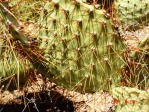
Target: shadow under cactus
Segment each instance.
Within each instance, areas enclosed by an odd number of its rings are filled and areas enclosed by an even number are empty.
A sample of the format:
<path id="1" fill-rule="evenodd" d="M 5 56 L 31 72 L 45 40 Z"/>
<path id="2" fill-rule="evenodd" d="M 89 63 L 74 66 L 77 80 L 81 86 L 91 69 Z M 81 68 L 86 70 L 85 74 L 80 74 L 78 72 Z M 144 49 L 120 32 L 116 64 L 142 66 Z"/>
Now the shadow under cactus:
<path id="1" fill-rule="evenodd" d="M 0 104 L 0 111 L 3 112 L 65 112 L 63 111 L 68 112 L 72 112 L 74 111 L 73 102 L 69 100 L 65 97 L 59 93 L 55 91 L 49 91 L 51 92 L 43 91 L 45 92 L 31 93 L 29 94 L 24 97 L 24 96 L 19 97 L 18 100 L 22 100 L 20 101 L 26 100 L 26 105 L 25 107 L 24 103 L 19 104 L 14 102 L 9 104 L 5 104 L 5 105 Z"/>

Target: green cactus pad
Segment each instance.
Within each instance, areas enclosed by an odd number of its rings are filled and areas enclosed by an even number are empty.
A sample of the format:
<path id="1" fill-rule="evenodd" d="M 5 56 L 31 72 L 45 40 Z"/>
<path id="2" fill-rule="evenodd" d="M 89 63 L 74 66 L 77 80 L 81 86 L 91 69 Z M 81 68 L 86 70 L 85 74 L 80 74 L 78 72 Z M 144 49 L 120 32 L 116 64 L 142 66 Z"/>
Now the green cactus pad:
<path id="1" fill-rule="evenodd" d="M 127 112 L 125 111 L 132 112 L 148 112 L 149 110 L 149 93 L 146 91 L 140 90 L 136 88 L 124 87 L 116 87 L 118 88 L 114 88 L 112 91 L 113 101 L 116 101 L 112 103 L 114 103 L 116 107 L 115 108 L 116 112 Z"/>
<path id="2" fill-rule="evenodd" d="M 147 0 L 119 0 L 115 1 L 115 9 L 117 6 L 118 13 L 118 17 L 121 22 L 125 24 L 125 28 L 126 27 L 130 28 L 135 29 L 142 26 L 147 25 L 148 25 L 149 19 L 149 1 Z"/>
<path id="3" fill-rule="evenodd" d="M 118 31 L 113 27 L 114 23 L 103 10 L 96 9 L 96 7 L 92 5 L 88 5 L 84 3 L 80 0 L 76 1 L 66 0 L 57 1 L 53 0 L 53 1 L 45 3 L 45 6 L 42 13 L 39 22 L 41 25 L 39 33 L 41 39 L 42 37 L 42 41 L 40 44 L 40 49 L 44 49 L 43 50 L 45 54 L 44 56 L 48 62 L 49 70 L 55 75 L 47 75 L 52 81 L 61 86 L 74 90 L 84 92 L 94 92 L 100 89 L 108 90 L 111 84 L 119 84 L 121 76 L 120 68 L 125 62 L 123 57 L 125 46 L 123 43 L 123 39 L 119 36 Z"/>

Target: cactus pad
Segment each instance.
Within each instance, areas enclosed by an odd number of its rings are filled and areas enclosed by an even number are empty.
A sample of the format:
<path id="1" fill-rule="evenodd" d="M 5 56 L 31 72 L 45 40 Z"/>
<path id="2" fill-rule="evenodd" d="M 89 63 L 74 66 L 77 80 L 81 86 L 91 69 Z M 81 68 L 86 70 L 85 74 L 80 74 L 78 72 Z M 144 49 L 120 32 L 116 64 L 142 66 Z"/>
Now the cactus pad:
<path id="1" fill-rule="evenodd" d="M 84 92 L 94 92 L 98 90 L 98 89 L 102 89 L 107 90 L 111 85 L 111 83 L 115 84 L 119 82 L 121 77 L 120 68 L 125 62 L 123 58 L 125 46 L 123 43 L 123 39 L 119 36 L 117 29 L 113 26 L 116 24 L 103 10 L 96 9 L 96 7 L 92 5 L 88 5 L 84 3 L 80 0 L 73 0 L 75 1 L 67 0 L 60 1 L 52 0 L 51 2 L 47 2 L 44 7 L 39 20 L 40 26 L 39 34 L 41 39 L 40 45 L 40 49 L 43 49 L 44 56 L 48 62 L 49 69 L 54 75 L 46 75 L 53 81 L 59 85 L 63 86 L 63 87 Z"/>
<path id="2" fill-rule="evenodd" d="M 115 9 L 117 6 L 118 13 L 118 17 L 122 23 L 123 23 L 127 26 L 125 27 L 136 29 L 134 28 L 140 27 L 146 25 L 148 25 L 149 19 L 149 1 L 147 0 L 119 0 L 115 1 Z"/>

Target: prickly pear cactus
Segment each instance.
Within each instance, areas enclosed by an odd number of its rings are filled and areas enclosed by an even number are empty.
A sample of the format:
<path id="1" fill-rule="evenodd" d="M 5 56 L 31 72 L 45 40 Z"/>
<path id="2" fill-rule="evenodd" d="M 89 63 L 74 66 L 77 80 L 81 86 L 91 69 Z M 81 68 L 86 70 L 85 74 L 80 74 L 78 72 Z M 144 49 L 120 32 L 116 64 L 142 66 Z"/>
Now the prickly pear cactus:
<path id="1" fill-rule="evenodd" d="M 12 41 L 8 39 L 6 40 L 1 38 L 0 40 L 1 42 L 1 46 L 0 44 L 1 49 L 0 56 L 1 54 L 0 59 L 1 57 L 0 64 L 1 64 L 0 69 L 0 73 L 1 77 L 5 76 L 4 77 L 12 75 L 19 73 L 21 72 L 19 71 L 25 71 L 27 70 L 23 70 L 29 68 L 28 64 L 27 63 L 26 68 L 24 64 L 28 61 L 27 60 L 22 58 L 21 56 L 19 57 L 19 55 L 15 50 L 16 50 L 15 48 L 14 41 L 13 43 L 9 42 Z M 19 59 L 17 58 L 21 58 Z"/>
<path id="2" fill-rule="evenodd" d="M 119 87 L 112 89 L 113 103 L 115 104 L 115 108 L 116 112 L 127 112 L 125 111 L 132 112 L 148 112 L 149 110 L 149 93 L 146 91 L 140 90 L 136 88 L 124 87 Z"/>
<path id="3" fill-rule="evenodd" d="M 121 22 L 123 24 L 123 28 L 131 30 L 133 30 L 131 29 L 135 30 L 139 28 L 145 26 L 143 25 L 148 25 L 149 19 L 148 20 L 149 16 L 149 1 L 147 0 L 83 0 L 87 3 L 91 3 L 96 5 L 99 4 L 99 6 L 103 8 L 108 12 L 110 12 L 111 15 L 115 17 L 116 16 L 120 23 Z"/>
<path id="4" fill-rule="evenodd" d="M 132 28 L 130 29 L 135 29 L 142 26 L 147 25 L 149 21 L 149 1 L 147 0 L 116 0 L 115 3 L 115 8 L 116 8 L 118 12 L 115 14 L 118 14 L 118 18 L 123 24 L 124 22 L 125 27 Z"/>
<path id="5" fill-rule="evenodd" d="M 29 49 L 23 49 L 30 53 L 30 60 L 33 64 L 35 68 L 38 68 L 42 73 L 47 75 L 53 81 L 62 86 L 66 88 L 75 89 L 79 91 L 86 92 L 93 92 L 99 89 L 105 89 L 109 88 L 111 84 L 113 85 L 120 81 L 121 75 L 118 79 L 114 79 L 116 75 L 120 74 L 120 65 L 125 62 L 123 59 L 123 49 L 125 49 L 122 40 L 119 36 L 117 30 L 112 25 L 117 23 L 108 18 L 108 14 L 102 10 L 96 9 L 96 6 L 88 5 L 80 1 L 69 1 L 53 1 L 42 3 L 46 7 L 41 8 L 40 0 L 36 6 L 37 9 L 40 8 L 40 13 L 35 16 L 37 19 L 30 18 L 31 21 L 38 23 L 39 27 L 39 32 L 40 33 L 36 32 L 37 36 L 35 38 L 39 46 L 39 52 L 37 53 L 38 50 L 27 48 Z M 127 66 L 131 69 L 125 71 L 130 71 L 129 74 L 133 73 L 136 77 L 138 73 L 142 75 L 142 73 L 148 74 L 147 65 L 145 65 L 141 70 L 142 72 L 140 72 L 140 67 L 138 71 L 138 67 L 130 65 Z M 21 41 L 23 45 L 28 44 L 26 38 L 20 32 L 15 29 L 11 27 L 10 31 L 13 36 Z M 16 18 L 6 11 L 5 15 L 4 15 L 6 19 L 11 21 L 14 24 L 19 23 Z M 20 20 L 28 20 L 32 13 L 25 17 Z M 130 86 L 135 78 L 129 78 Z M 139 78 L 141 83 L 145 83 L 147 85 L 143 78 Z M 35 1 L 30 0 L 29 6 Z M 18 11 L 17 15 L 21 16 L 21 13 Z M 27 7 L 27 3 L 26 1 L 24 7 Z M 133 57 L 138 58 L 137 55 Z M 144 59 L 142 64 L 144 65 Z M 133 69 L 136 71 L 131 71 Z M 70 9 L 67 7 L 71 7 Z M 30 52 L 37 52 L 33 53 Z"/>
<path id="6" fill-rule="evenodd" d="M 19 85 L 25 83 L 25 80 L 26 82 L 28 76 L 26 75 L 27 71 L 31 68 L 31 64 L 26 58 L 22 57 L 19 53 L 20 50 L 18 46 L 17 48 L 16 46 L 18 42 L 19 41 L 14 40 L 9 33 L 8 28 L 7 30 L 4 24 L 4 18 L 2 21 L 3 15 L 0 15 L 0 21 L 1 19 L 0 27 L 0 66 L 0 86 L 6 86 L 8 82 L 8 89 L 9 87 L 10 89 L 14 87 L 17 88 L 15 87 L 19 88 Z M 9 19 L 11 20 L 15 20 L 12 16 L 8 16 Z M 4 11 L 0 5 L 0 11 Z M 10 85 L 9 85 L 10 83 L 12 84 Z M 12 83 L 10 82 L 14 82 Z"/>
<path id="7" fill-rule="evenodd" d="M 108 90 L 112 84 L 113 85 L 117 86 L 120 84 L 121 76 L 121 68 L 125 63 L 124 57 L 125 51 L 125 46 L 122 39 L 119 34 L 116 26 L 115 28 L 116 21 L 111 19 L 107 13 L 103 10 L 96 9 L 96 6 L 90 5 L 84 3 L 80 0 L 54 0 L 50 1 L 46 1 L 43 8 L 41 9 L 40 16 L 37 22 L 39 25 L 39 33 L 37 32 L 36 40 L 38 43 L 39 51 L 33 49 L 25 46 L 30 46 L 30 42 L 23 42 L 22 37 L 25 37 L 20 35 L 20 32 L 16 31 L 14 27 L 10 27 L 10 31 L 13 37 L 18 39 L 22 42 L 24 47 L 23 50 L 29 54 L 32 59 L 31 61 L 34 67 L 38 69 L 41 73 L 47 76 L 50 80 L 63 87 L 81 92 L 94 92 L 100 89 Z M 40 54 L 40 56 L 37 55 Z"/>
<path id="8" fill-rule="evenodd" d="M 6 85 L 8 86 L 9 90 L 11 90 L 17 87 L 18 89 L 20 86 L 20 84 L 24 84 L 27 80 L 28 79 L 27 72 L 31 67 L 31 63 L 26 59 L 24 58 L 15 51 L 20 49 L 15 49 L 16 45 L 15 47 L 15 42 L 9 42 L 12 41 L 8 39 L 4 39 L 2 36 L 0 39 L 1 43 L 0 48 L 1 46 L 0 57 L 0 86 L 3 86 L 4 84 L 4 88 L 7 89 Z M 11 85 L 7 84 L 10 83 L 11 83 Z M 6 38 L 8 38 L 7 36 Z"/>

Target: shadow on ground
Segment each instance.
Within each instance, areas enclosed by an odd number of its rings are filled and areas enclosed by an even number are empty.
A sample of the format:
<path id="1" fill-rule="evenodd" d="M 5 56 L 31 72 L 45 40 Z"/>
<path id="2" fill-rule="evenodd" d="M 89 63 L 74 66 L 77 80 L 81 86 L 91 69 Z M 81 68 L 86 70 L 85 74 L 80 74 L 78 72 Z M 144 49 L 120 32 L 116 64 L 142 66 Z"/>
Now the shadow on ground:
<path id="1" fill-rule="evenodd" d="M 4 105 L 0 104 L 0 112 L 72 112 L 74 111 L 73 102 L 67 99 L 62 95 L 55 91 L 51 90 L 50 92 L 45 91 L 37 93 L 30 93 L 24 96 L 26 97 L 23 97 L 23 96 L 17 99 L 20 100 L 20 98 L 23 103 L 25 100 L 26 104 L 27 105 L 24 105 L 25 103 L 19 104 L 17 104 L 13 103 Z"/>

